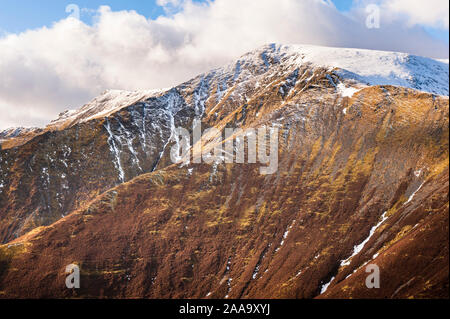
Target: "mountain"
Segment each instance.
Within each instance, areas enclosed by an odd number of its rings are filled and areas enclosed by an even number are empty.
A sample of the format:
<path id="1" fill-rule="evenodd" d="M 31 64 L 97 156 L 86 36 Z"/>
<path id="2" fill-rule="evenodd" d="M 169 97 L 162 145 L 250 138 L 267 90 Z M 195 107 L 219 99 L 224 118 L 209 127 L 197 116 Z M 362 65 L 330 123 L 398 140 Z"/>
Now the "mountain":
<path id="1" fill-rule="evenodd" d="M 0 152 L 0 271 L 0 297 L 37 297 L 254 298 L 365 298 L 448 297 L 448 63 L 401 53 L 274 44 L 250 52 L 229 65 L 211 71 L 170 89 L 140 92 L 107 91 L 77 111 L 67 111 L 45 128 L 8 136 Z M 175 128 L 184 127 L 191 133 L 196 119 L 200 119 L 202 127 L 256 129 L 263 127 L 278 128 L 278 168 L 274 174 L 260 175 L 260 164 L 230 164 L 217 159 L 210 165 L 206 163 L 172 164 L 170 148 L 179 142 Z M 80 265 L 82 288 L 73 290 L 65 288 L 65 267 L 72 263 Z M 381 284 L 380 289 L 367 289 L 365 265 L 374 263 L 380 268 Z M 222 144 L 213 135 L 206 140 L 205 150 Z"/>

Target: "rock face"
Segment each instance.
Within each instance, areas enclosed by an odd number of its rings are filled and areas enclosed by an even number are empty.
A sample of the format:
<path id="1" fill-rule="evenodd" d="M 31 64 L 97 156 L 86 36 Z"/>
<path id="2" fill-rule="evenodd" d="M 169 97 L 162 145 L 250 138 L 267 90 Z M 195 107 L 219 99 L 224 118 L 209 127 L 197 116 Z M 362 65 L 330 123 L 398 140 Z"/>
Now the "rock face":
<path id="1" fill-rule="evenodd" d="M 448 140 L 448 65 L 434 60 L 400 54 L 359 50 L 269 45 L 244 56 L 237 62 L 210 72 L 169 90 L 137 93 L 109 92 L 78 111 L 68 112 L 30 139 L 12 142 L 0 152 L 0 241 L 0 297 L 193 298 L 405 298 L 448 297 Z M 274 174 L 260 175 L 260 164 L 226 164 L 220 158 L 211 164 L 171 164 L 169 149 L 177 143 L 176 126 L 191 130 L 195 119 L 201 119 L 202 127 L 254 129 L 265 127 L 278 128 L 278 169 Z M 65 287 L 65 266 L 78 264 L 81 271 L 81 289 L 70 290 Z M 366 285 L 366 266 L 376 264 L 380 272 L 380 288 L 369 289 Z"/>

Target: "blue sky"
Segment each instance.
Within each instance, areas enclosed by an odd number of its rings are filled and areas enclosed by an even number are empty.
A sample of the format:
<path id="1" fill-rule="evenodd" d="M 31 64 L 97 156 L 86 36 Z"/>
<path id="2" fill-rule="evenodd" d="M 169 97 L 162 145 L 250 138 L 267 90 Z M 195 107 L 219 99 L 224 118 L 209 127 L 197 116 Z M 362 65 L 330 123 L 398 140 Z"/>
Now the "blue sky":
<path id="1" fill-rule="evenodd" d="M 73 0 L 69 1 L 53 0 L 20 0 L 20 6 L 17 0 L 0 0 L 0 31 L 11 33 L 19 33 L 31 29 L 39 28 L 45 26 L 50 27 L 53 22 L 66 18 L 71 13 L 66 13 L 66 7 L 71 4 L 76 4 L 81 8 L 96 9 L 100 6 L 107 5 L 114 11 L 127 10 L 134 10 L 148 18 L 154 19 L 161 15 L 165 14 L 164 9 L 156 3 L 156 0 Z M 80 16 L 81 20 L 89 24 L 93 21 L 89 12 L 83 11 Z M 193 0 L 196 2 L 206 2 L 206 0 Z"/>
<path id="2" fill-rule="evenodd" d="M 81 8 L 97 9 L 100 5 L 107 5 L 111 7 L 113 11 L 124 10 L 134 10 L 147 17 L 151 18 L 155 18 L 160 15 L 164 14 L 163 8 L 157 5 L 155 0 L 78 0 L 74 1 L 48 0 L 20 0 L 20 7 L 17 0 L 0 0 L 0 28 L 9 33 L 16 33 L 44 26 L 50 26 L 54 22 L 62 19 L 68 16 L 64 9 L 70 4 L 75 3 Z M 81 12 L 81 19 L 86 22 L 91 22 L 89 14 L 85 12 Z"/>

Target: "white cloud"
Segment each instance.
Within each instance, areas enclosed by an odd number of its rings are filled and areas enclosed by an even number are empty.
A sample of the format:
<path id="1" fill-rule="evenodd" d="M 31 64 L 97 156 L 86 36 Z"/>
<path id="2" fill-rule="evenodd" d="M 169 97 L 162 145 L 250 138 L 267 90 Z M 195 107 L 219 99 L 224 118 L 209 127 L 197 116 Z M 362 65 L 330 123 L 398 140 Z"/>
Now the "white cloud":
<path id="1" fill-rule="evenodd" d="M 448 30 L 449 26 L 449 4 L 448 0 L 392 0 L 386 1 L 383 2 L 383 7 L 389 12 L 391 16 L 403 16 L 409 25 L 415 25 L 420 24 Z"/>
<path id="2" fill-rule="evenodd" d="M 156 3 L 160 6 L 168 6 L 166 5 L 179 6 L 181 4 L 181 0 L 157 0 Z"/>
<path id="3" fill-rule="evenodd" d="M 448 58 L 448 46 L 433 39 L 418 27 L 405 27 L 393 20 L 376 30 L 366 28 L 363 13 L 357 11 L 351 16 L 341 14 L 328 0 L 260 0 L 256 1 L 222 0 L 202 4 L 184 0 L 158 0 L 162 6 L 177 5 L 178 9 L 172 14 L 151 20 L 133 11 L 112 12 L 108 7 L 101 7 L 98 11 L 95 24 L 91 26 L 74 19 L 61 20 L 49 28 L 43 28 L 0 38 L 0 128 L 18 125 L 44 125 L 60 112 L 70 108 L 77 108 L 105 89 L 147 89 L 172 86 L 210 69 L 222 65 L 244 53 L 266 43 L 299 43 L 412 52 L 416 54 Z"/>
<path id="4" fill-rule="evenodd" d="M 449 4 L 448 0 L 366 0 L 354 0 L 354 4 L 352 10 L 352 14 L 362 11 L 366 6 L 375 4 L 379 6 L 382 19 L 384 23 L 390 24 L 394 23 L 398 25 L 402 25 L 410 28 L 419 25 L 445 30 L 449 30 Z"/>

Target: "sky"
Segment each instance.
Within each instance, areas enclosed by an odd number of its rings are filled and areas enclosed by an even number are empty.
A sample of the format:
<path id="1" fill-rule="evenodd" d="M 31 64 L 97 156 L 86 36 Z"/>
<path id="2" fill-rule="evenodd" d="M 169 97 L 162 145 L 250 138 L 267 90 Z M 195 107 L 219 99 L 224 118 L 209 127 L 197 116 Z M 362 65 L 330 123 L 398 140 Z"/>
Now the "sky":
<path id="1" fill-rule="evenodd" d="M 447 0 L 215 0 L 76 0 L 69 1 L 53 0 L 0 0 L 0 130 L 15 126 L 44 126 L 62 111 L 78 108 L 106 89 L 119 89 L 132 90 L 171 87 L 212 68 L 228 63 L 243 54 L 267 43 L 289 43 L 361 48 L 404 52 L 436 58 L 449 58 L 449 5 Z M 366 22 L 369 17 L 379 16 L 378 23 L 369 27 Z"/>

